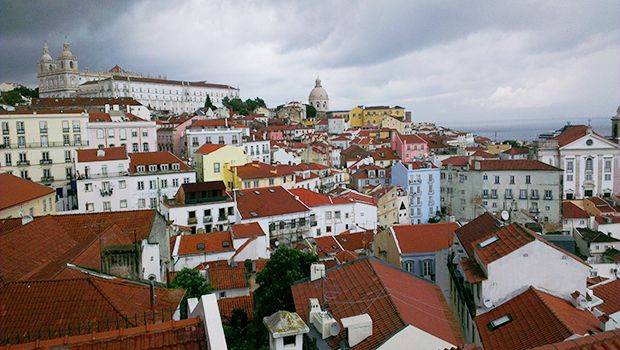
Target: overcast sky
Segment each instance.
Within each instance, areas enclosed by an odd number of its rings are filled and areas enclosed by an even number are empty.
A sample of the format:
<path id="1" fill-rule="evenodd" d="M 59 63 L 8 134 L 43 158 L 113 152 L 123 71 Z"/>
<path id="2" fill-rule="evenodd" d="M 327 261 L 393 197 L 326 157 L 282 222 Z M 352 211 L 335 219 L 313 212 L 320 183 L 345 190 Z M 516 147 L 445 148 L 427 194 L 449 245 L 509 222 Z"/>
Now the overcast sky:
<path id="1" fill-rule="evenodd" d="M 271 107 L 294 99 L 306 101 L 318 73 L 329 95 L 332 109 L 348 109 L 359 104 L 399 104 L 412 111 L 414 119 L 456 125 L 514 122 L 535 119 L 609 118 L 620 104 L 620 5 L 619 1 L 505 1 L 396 1 L 144 1 L 0 1 L 0 80 L 36 84 L 36 62 L 41 54 L 43 42 L 48 42 L 52 56 L 57 56 L 66 37 L 82 68 L 106 70 L 117 64 L 129 70 L 153 74 L 164 74 L 173 79 L 202 80 L 239 86 L 243 98 L 261 96 Z"/>

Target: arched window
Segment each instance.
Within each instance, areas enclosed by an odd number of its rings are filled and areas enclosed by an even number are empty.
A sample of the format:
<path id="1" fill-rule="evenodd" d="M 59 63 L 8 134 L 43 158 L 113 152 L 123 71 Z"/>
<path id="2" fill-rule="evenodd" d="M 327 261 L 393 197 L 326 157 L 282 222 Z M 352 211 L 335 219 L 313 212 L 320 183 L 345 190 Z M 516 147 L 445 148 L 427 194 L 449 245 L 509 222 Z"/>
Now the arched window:
<path id="1" fill-rule="evenodd" d="M 49 67 L 50 72 L 53 68 L 51 63 L 49 66 Z"/>
<path id="2" fill-rule="evenodd" d="M 586 161 L 585 170 L 588 171 L 593 171 L 593 159 L 591 158 L 587 158 Z"/>
<path id="3" fill-rule="evenodd" d="M 70 61 L 69 65 L 70 63 L 70 68 L 73 69 L 74 67 L 74 65 L 72 61 Z"/>

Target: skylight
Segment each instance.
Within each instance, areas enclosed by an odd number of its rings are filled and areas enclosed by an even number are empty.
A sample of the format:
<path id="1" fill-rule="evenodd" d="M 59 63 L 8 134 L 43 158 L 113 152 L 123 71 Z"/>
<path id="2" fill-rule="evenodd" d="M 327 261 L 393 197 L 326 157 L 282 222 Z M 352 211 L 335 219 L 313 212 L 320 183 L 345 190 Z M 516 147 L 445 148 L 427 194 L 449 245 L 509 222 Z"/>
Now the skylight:
<path id="1" fill-rule="evenodd" d="M 512 317 L 508 314 L 491 321 L 488 325 L 489 330 L 494 330 L 508 323 L 512 320 Z"/>
<path id="2" fill-rule="evenodd" d="M 495 235 L 479 243 L 478 246 L 481 248 L 483 248 L 499 240 L 499 237 Z"/>
<path id="3" fill-rule="evenodd" d="M 251 211 L 250 214 L 251 216 L 256 217 L 259 215 L 254 211 Z"/>
<path id="4" fill-rule="evenodd" d="M 203 243 L 197 243 L 196 247 L 198 251 L 199 250 L 204 250 L 205 248 L 205 244 Z"/>

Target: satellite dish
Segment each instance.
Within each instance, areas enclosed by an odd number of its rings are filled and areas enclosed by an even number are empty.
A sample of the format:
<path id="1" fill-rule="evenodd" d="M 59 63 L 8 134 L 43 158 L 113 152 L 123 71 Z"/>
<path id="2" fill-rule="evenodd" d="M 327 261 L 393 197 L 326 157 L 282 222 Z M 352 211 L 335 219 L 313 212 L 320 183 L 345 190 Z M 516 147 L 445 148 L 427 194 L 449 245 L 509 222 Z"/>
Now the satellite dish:
<path id="1" fill-rule="evenodd" d="M 330 325 L 329 329 L 329 333 L 331 336 L 335 336 L 339 334 L 340 330 L 341 330 L 340 325 L 338 322 L 334 322 Z"/>
<path id="2" fill-rule="evenodd" d="M 510 217 L 510 215 L 508 211 L 504 210 L 501 213 L 501 219 L 504 221 L 508 221 Z"/>

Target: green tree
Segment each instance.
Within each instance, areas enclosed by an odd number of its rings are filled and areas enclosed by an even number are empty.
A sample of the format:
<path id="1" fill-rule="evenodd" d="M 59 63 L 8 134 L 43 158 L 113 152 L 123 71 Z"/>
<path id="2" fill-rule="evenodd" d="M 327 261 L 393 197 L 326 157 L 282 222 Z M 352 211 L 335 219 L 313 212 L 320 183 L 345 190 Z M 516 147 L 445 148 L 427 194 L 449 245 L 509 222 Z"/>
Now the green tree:
<path id="1" fill-rule="evenodd" d="M 193 269 L 184 268 L 179 272 L 177 273 L 172 283 L 172 287 L 177 288 L 183 288 L 185 291 L 185 297 L 190 298 L 199 297 L 205 294 L 212 292 L 213 290 L 204 277 L 200 275 L 200 271 Z"/>
<path id="2" fill-rule="evenodd" d="M 256 280 L 259 286 L 254 295 L 255 306 L 254 317 L 259 320 L 266 316 L 268 316 L 279 310 L 285 310 L 294 311 L 294 304 L 291 289 L 293 283 L 310 275 L 310 265 L 318 260 L 316 255 L 285 247 L 280 247 L 274 252 L 262 271 L 257 274 Z"/>
<path id="3" fill-rule="evenodd" d="M 212 102 L 209 95 L 207 95 L 204 106 L 205 110 L 209 109 L 213 110 L 217 109 L 217 108 Z"/>
<path id="4" fill-rule="evenodd" d="M 34 89 L 30 89 L 26 87 L 22 86 L 20 86 L 16 88 L 12 91 L 17 91 L 21 96 L 25 97 L 34 98 L 38 98 L 39 96 L 39 92 L 38 87 Z"/>
<path id="5" fill-rule="evenodd" d="M 306 118 L 310 119 L 314 119 L 316 116 L 317 112 L 316 108 L 311 105 L 306 104 Z"/>
<path id="6" fill-rule="evenodd" d="M 13 90 L 1 93 L 1 100 L 3 104 L 11 105 L 12 106 L 16 106 L 16 105 L 24 102 L 24 101 L 21 94 L 15 89 L 13 89 Z"/>

